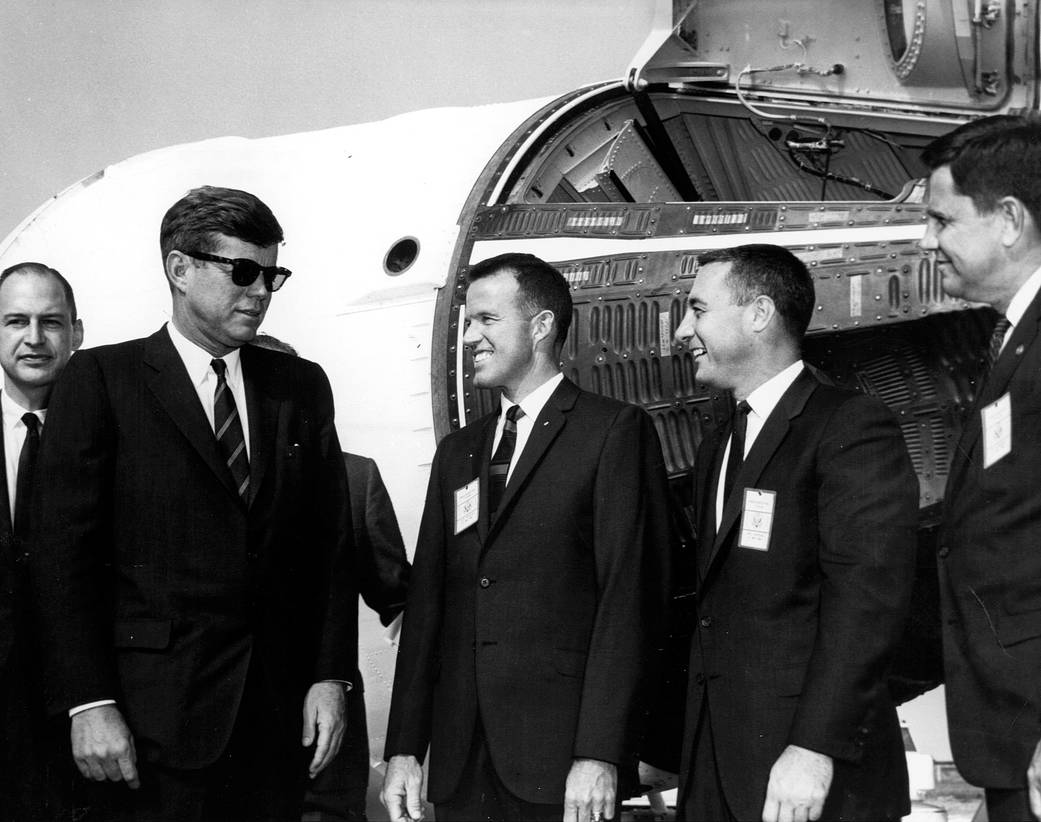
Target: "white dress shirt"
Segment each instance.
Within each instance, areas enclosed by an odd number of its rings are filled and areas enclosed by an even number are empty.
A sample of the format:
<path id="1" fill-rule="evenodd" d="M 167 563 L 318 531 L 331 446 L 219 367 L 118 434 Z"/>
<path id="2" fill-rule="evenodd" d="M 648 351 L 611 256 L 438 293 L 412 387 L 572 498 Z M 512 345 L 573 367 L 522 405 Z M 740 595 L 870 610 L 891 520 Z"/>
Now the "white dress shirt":
<path id="1" fill-rule="evenodd" d="M 1018 290 L 1010 302 L 1005 317 L 1011 323 L 1005 333 L 1002 344 L 1002 351 L 1010 335 L 1021 320 L 1027 309 L 1041 289 L 1041 267 L 1031 275 Z"/>
<path id="2" fill-rule="evenodd" d="M 750 409 L 748 413 L 743 458 L 747 456 L 751 448 L 767 419 L 783 396 L 800 374 L 805 366 L 802 360 L 798 360 L 775 375 L 752 391 L 746 399 Z M 721 521 L 724 504 L 724 492 L 722 478 L 726 475 L 725 467 L 730 459 L 731 438 L 727 442 L 717 489 L 715 510 L 717 527 Z"/>
<path id="3" fill-rule="evenodd" d="M 11 522 L 14 523 L 17 491 L 17 473 L 20 456 L 27 432 L 27 428 L 21 417 L 29 410 L 23 408 L 10 397 L 6 391 L 1 391 L 0 396 L 0 409 L 2 409 L 5 463 Z M 33 411 L 40 421 L 41 432 L 46 416 L 46 409 Z"/>
<path id="4" fill-rule="evenodd" d="M 217 376 L 211 365 L 214 356 L 188 339 L 177 329 L 173 323 L 169 322 L 166 327 L 174 346 L 183 362 L 211 426 L 214 430 L 214 396 L 217 384 Z M 231 390 L 242 426 L 247 456 L 250 457 L 250 444 L 248 414 L 241 364 L 241 350 L 237 348 L 222 357 L 227 366 L 226 373 L 226 381 Z"/>
<path id="5" fill-rule="evenodd" d="M 516 422 L 517 430 L 516 444 L 507 475 L 508 484 L 518 460 L 533 430 L 535 422 L 549 398 L 563 379 L 563 373 L 557 373 L 527 395 L 521 403 L 515 403 L 506 397 L 505 392 L 501 396 L 501 411 L 497 424 L 491 452 L 494 455 L 502 436 L 506 418 L 505 411 L 514 404 L 519 404 L 524 413 Z"/>

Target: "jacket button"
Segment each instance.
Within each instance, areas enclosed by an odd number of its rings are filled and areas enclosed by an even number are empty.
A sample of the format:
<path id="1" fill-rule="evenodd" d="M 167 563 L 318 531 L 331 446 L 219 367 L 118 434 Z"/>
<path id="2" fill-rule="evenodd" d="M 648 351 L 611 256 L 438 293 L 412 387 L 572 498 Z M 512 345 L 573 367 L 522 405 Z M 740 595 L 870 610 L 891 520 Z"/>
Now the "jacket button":
<path id="1" fill-rule="evenodd" d="M 946 545 L 942 545 L 938 550 L 938 556 L 941 558 L 945 558 L 949 555 L 950 551 L 949 547 Z"/>
<path id="2" fill-rule="evenodd" d="M 700 625 L 705 628 L 709 628 L 713 623 L 712 617 L 705 616 L 700 619 Z"/>
<path id="3" fill-rule="evenodd" d="M 488 588 L 492 582 L 486 577 L 481 578 L 479 583 L 481 588 Z"/>

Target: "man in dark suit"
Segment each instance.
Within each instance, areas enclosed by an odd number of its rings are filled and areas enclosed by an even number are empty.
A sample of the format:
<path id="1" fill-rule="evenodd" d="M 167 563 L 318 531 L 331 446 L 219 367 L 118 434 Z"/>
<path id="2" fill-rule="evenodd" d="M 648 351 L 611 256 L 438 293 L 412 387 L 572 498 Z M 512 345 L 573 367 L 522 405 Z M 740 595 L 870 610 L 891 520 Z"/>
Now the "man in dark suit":
<path id="1" fill-rule="evenodd" d="M 376 462 L 368 457 L 344 452 L 343 457 L 348 480 L 355 550 L 355 569 L 359 592 L 368 607 L 375 611 L 384 627 L 388 627 L 401 614 L 405 605 L 410 567 L 394 508 Z M 305 797 L 302 822 L 365 821 L 368 783 L 371 769 L 363 679 L 359 670 L 355 675 L 346 710 L 346 729 L 338 756 L 311 782 Z M 298 351 L 290 344 L 267 333 L 259 333 L 251 344 L 298 357 Z"/>
<path id="2" fill-rule="evenodd" d="M 698 450 L 694 472 L 694 504 L 697 522 L 697 622 L 692 640 L 678 817 L 692 820 L 899 819 L 909 808 L 905 760 L 896 711 L 885 682 L 889 660 L 906 620 L 914 572 L 918 486 L 898 424 L 879 400 L 823 385 L 801 360 L 800 345 L 815 305 L 813 283 L 804 265 L 786 249 L 754 244 L 702 256 L 676 338 L 696 356 L 699 382 L 732 392 L 738 403 L 732 425 L 707 437 Z"/>
<path id="3" fill-rule="evenodd" d="M 935 256 L 948 295 L 991 305 L 1000 316 L 987 353 L 988 368 L 965 419 L 953 456 L 946 491 L 938 554 L 950 740 L 956 764 L 967 781 L 985 787 L 990 819 L 1024 820 L 1041 815 L 1041 546 L 1041 209 L 1041 124 L 1018 117 L 992 117 L 968 124 L 933 142 L 922 156 L 929 168 L 928 227 L 921 247 Z"/>
<path id="4" fill-rule="evenodd" d="M 282 230 L 268 206 L 246 191 L 205 187 L 191 191 L 166 213 L 159 238 L 172 301 L 172 321 L 149 338 L 83 351 L 72 360 L 52 398 L 39 470 L 49 481 L 38 490 L 33 522 L 37 527 L 30 562 L 38 602 L 50 707 L 71 716 L 72 755 L 84 777 L 118 783 L 94 796 L 104 819 L 298 819 L 306 774 L 317 774 L 336 753 L 343 733 L 345 693 L 356 670 L 357 629 L 346 480 L 333 420 L 332 392 L 323 371 L 314 363 L 250 346 L 272 297 L 290 273 L 275 264 Z"/>
<path id="5" fill-rule="evenodd" d="M 343 453 L 348 478 L 356 552 L 356 563 L 359 591 L 367 606 L 375 612 L 384 627 L 390 626 L 405 607 L 410 567 L 393 506 L 375 460 L 360 455 Z M 331 822 L 335 820 L 362 822 L 366 819 L 366 801 L 371 764 L 363 680 L 360 671 L 356 676 L 347 709 L 347 727 L 339 755 L 313 782 L 307 794 L 303 822 Z"/>
<path id="6" fill-rule="evenodd" d="M 38 262 L 23 262 L 0 272 L 0 361 L 4 381 L 0 401 L 3 425 L 0 453 L 2 493 L 0 497 L 0 773 L 0 820 L 55 820 L 68 810 L 64 762 L 55 762 L 54 738 L 40 694 L 38 660 L 32 636 L 31 611 L 24 564 L 28 545 L 28 515 L 35 463 L 52 387 L 74 351 L 82 344 L 83 326 L 77 315 L 72 288 L 60 273 Z"/>
<path id="7" fill-rule="evenodd" d="M 666 596 L 669 532 L 662 451 L 650 417 L 635 407 L 582 391 L 561 374 L 559 357 L 573 312 L 568 285 L 557 270 L 531 255 L 511 254 L 481 262 L 469 271 L 464 342 L 472 350 L 475 386 L 502 389 L 501 413 L 493 413 L 444 438 L 435 455 L 411 579 L 392 698 L 386 750 L 389 762 L 382 795 L 392 819 L 419 818 L 423 758 L 430 747 L 429 795 L 439 820 L 567 818 L 579 822 L 614 816 L 618 771 L 634 765 L 634 728 L 640 720 L 643 679 L 657 640 Z"/>

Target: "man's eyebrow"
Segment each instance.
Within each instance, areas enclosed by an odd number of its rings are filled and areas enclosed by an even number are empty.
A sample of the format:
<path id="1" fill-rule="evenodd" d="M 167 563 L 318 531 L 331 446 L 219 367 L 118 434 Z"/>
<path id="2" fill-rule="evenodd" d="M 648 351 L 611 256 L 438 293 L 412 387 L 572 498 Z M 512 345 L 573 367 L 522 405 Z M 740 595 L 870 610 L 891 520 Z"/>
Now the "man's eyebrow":
<path id="1" fill-rule="evenodd" d="M 937 210 L 932 208 L 927 208 L 926 211 L 927 216 L 932 217 L 930 218 L 941 220 L 945 220 L 949 219 L 949 216 L 943 212 Z"/>

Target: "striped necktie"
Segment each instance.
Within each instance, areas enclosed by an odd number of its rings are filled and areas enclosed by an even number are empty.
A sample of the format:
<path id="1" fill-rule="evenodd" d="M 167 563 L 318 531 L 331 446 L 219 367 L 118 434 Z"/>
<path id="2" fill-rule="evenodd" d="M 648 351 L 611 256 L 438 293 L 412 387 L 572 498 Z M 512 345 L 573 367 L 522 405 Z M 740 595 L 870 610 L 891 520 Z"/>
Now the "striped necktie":
<path id="1" fill-rule="evenodd" d="M 995 326 L 990 339 L 988 350 L 988 370 L 992 370 L 999 357 L 1006 333 L 1011 326 L 1011 322 L 1004 316 L 1001 316 Z"/>
<path id="2" fill-rule="evenodd" d="M 249 484 L 249 465 L 242 425 L 232 392 L 226 381 L 226 363 L 221 359 L 213 359 L 210 364 L 217 375 L 218 381 L 214 396 L 214 428 L 220 451 L 230 472 L 240 497 L 244 501 L 248 500 Z"/>
<path id="3" fill-rule="evenodd" d="M 520 406 L 516 404 L 507 409 L 501 438 L 489 465 L 489 491 L 488 495 L 490 519 L 496 515 L 506 486 L 509 469 L 516 446 L 517 432 L 516 421 L 525 415 Z"/>

